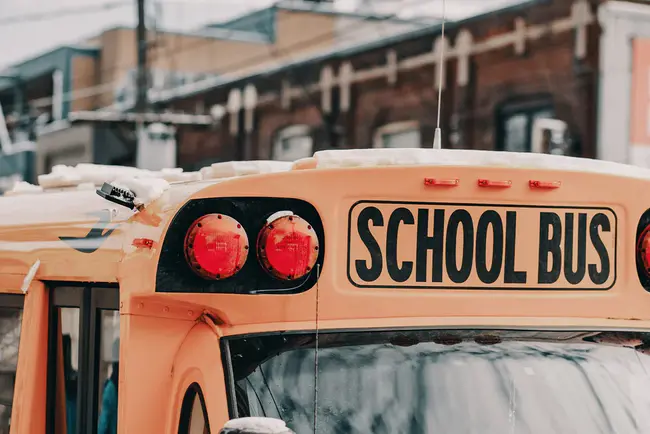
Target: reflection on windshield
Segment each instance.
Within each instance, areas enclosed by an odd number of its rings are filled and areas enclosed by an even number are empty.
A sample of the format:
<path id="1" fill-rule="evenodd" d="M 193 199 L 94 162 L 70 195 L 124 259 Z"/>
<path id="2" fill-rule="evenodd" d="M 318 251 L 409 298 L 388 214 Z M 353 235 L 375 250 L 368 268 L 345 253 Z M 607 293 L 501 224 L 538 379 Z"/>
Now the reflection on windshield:
<path id="1" fill-rule="evenodd" d="M 476 333 L 463 331 L 444 341 L 433 336 L 423 339 L 427 332 L 401 333 L 399 339 L 389 333 L 355 333 L 323 335 L 323 345 L 319 350 L 318 403 L 319 433 L 399 434 L 437 433 L 474 434 L 650 433 L 650 359 L 641 351 L 619 345 L 606 345 L 585 341 L 585 333 L 568 340 L 555 333 L 535 333 L 536 339 L 509 337 L 505 331 L 491 341 L 478 339 Z M 281 417 L 297 434 L 313 432 L 314 398 L 314 350 L 311 336 L 297 337 L 263 337 L 231 342 L 240 415 Z M 625 345 L 637 346 L 647 340 L 644 335 L 635 334 Z"/>

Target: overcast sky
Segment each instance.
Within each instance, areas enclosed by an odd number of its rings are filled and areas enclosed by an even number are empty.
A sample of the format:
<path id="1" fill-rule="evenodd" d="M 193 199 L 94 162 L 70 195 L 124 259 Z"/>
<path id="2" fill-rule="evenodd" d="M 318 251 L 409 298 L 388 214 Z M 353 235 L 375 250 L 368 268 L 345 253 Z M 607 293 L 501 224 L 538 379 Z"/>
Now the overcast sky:
<path id="1" fill-rule="evenodd" d="M 118 25 L 134 25 L 136 13 L 135 0 L 0 0 L 0 41 L 3 41 L 0 50 L 0 68 L 34 56 L 63 44 L 75 42 L 98 33 L 103 29 Z M 189 29 L 198 27 L 208 22 L 220 21 L 270 4 L 275 0 L 157 0 L 161 6 L 163 26 L 172 29 Z M 446 8 L 449 15 L 456 17 L 475 13 L 498 4 L 511 3 L 519 0 L 446 0 Z M 442 11 L 442 0 L 370 0 L 385 2 L 403 2 L 407 7 L 398 8 L 407 16 L 417 13 L 440 16 Z M 336 7 L 342 10 L 353 10 L 360 0 L 336 0 Z M 96 10 L 104 4 L 111 4 L 112 8 Z M 45 18 L 39 19 L 33 14 L 40 14 Z M 154 5 L 155 0 L 147 0 L 150 4 Z"/>

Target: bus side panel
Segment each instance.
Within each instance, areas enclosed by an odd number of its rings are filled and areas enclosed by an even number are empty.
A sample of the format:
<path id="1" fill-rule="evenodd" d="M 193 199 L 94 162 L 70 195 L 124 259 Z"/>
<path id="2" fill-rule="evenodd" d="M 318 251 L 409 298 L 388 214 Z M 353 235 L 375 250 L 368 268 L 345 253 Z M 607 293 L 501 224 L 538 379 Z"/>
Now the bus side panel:
<path id="1" fill-rule="evenodd" d="M 182 403 L 188 389 L 194 382 L 199 385 L 204 399 L 211 432 L 216 433 L 229 418 L 225 385 L 219 339 L 214 330 L 205 323 L 198 323 L 190 332 L 179 349 L 173 364 L 173 375 L 171 407 L 171 411 L 168 416 L 167 434 L 177 434 L 179 425 Z"/>
<path id="2" fill-rule="evenodd" d="M 184 320 L 152 317 L 135 314 L 122 314 L 121 318 L 119 391 L 118 406 L 118 433 L 164 433 L 167 419 L 164 415 L 169 411 L 173 360 L 185 337 L 194 324 L 192 320 Z M 147 309 L 147 301 L 143 303 L 143 310 Z"/>
<path id="3" fill-rule="evenodd" d="M 12 410 L 11 434 L 45 433 L 48 347 L 48 293 L 46 287 L 40 282 L 33 282 L 28 289 L 25 299 L 21 330 L 14 396 L 14 404 Z"/>

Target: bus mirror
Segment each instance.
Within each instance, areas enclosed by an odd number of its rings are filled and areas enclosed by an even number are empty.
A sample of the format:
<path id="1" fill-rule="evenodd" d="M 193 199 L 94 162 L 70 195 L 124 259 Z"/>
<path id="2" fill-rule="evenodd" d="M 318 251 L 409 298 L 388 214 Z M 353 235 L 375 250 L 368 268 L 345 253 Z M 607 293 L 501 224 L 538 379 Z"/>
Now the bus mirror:
<path id="1" fill-rule="evenodd" d="M 286 426 L 285 422 L 279 419 L 263 417 L 247 417 L 234 419 L 227 422 L 219 433 L 220 434 L 294 434 L 296 433 Z"/>

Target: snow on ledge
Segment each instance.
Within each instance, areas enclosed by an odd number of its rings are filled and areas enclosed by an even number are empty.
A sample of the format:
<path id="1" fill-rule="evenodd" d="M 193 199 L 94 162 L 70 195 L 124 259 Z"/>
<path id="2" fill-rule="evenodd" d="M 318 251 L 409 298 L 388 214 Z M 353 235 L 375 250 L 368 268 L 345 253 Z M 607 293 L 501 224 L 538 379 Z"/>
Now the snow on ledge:
<path id="1" fill-rule="evenodd" d="M 286 426 L 284 421 L 278 419 L 262 417 L 245 417 L 243 418 L 233 419 L 227 422 L 224 426 L 224 432 L 227 433 L 231 432 L 235 433 L 240 432 L 260 434 L 289 434 L 293 432 Z"/>
<path id="2" fill-rule="evenodd" d="M 330 150 L 315 152 L 314 157 L 316 164 L 316 168 L 338 168 L 421 165 L 444 166 L 473 166 L 578 171 L 644 179 L 650 179 L 650 169 L 624 164 L 600 160 L 535 153 L 519 153 L 500 151 L 457 150 L 441 149 L 407 148 L 399 149 L 370 149 Z"/>
<path id="3" fill-rule="evenodd" d="M 200 172 L 204 179 L 215 179 L 230 178 L 242 176 L 269 173 L 282 172 L 291 170 L 293 162 L 276 161 L 266 160 L 258 161 L 235 161 L 215 163 L 210 166 L 202 168 Z"/>
<path id="4" fill-rule="evenodd" d="M 130 177 L 116 180 L 113 184 L 114 185 L 121 188 L 126 188 L 133 192 L 136 196 L 134 200 L 135 205 L 145 205 L 159 198 L 171 185 L 165 180 L 161 178 L 136 178 Z"/>
<path id="5" fill-rule="evenodd" d="M 41 187 L 45 189 L 52 188 L 61 188 L 78 186 L 84 184 L 92 184 L 95 186 L 100 186 L 105 182 L 113 182 L 118 179 L 130 178 L 143 179 L 163 179 L 169 182 L 181 182 L 192 181 L 201 179 L 201 174 L 197 172 L 190 172 L 184 173 L 181 168 L 165 169 L 158 171 L 151 171 L 132 167 L 116 166 L 81 163 L 73 167 L 72 166 L 58 165 L 54 166 L 50 174 L 38 175 L 38 182 Z"/>
<path id="6" fill-rule="evenodd" d="M 39 186 L 28 183 L 30 182 L 21 181 L 14 184 L 13 188 L 5 193 L 6 196 L 14 195 L 19 194 L 26 194 L 41 193 L 43 190 L 43 188 Z"/>

